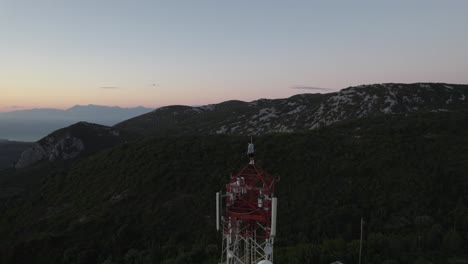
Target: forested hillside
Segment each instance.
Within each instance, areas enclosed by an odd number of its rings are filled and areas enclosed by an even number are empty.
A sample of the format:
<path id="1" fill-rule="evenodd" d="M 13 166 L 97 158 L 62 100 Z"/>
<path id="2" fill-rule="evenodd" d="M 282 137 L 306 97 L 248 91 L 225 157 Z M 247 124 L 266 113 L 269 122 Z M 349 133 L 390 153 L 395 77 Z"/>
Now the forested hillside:
<path id="1" fill-rule="evenodd" d="M 279 201 L 278 234 L 275 246 L 275 263 L 330 263 L 337 260 L 347 263 L 357 263 L 360 219 L 365 219 L 363 263 L 466 263 L 468 259 L 468 208 L 468 137 L 468 111 L 382 116 L 344 122 L 306 133 L 268 134 L 254 138 L 257 154 L 256 163 L 281 180 L 276 185 Z M 24 188 L 21 194 L 3 196 L 0 202 L 0 263 L 218 263 L 220 255 L 220 236 L 215 229 L 215 192 L 222 189 L 230 172 L 235 172 L 247 163 L 246 150 L 247 137 L 220 135 L 201 136 L 170 136 L 149 138 L 132 143 L 126 143 L 71 164 L 27 169 L 42 180 Z M 3 171 L 5 181 L 0 181 L 0 187 L 4 189 L 16 184 L 14 174 L 19 180 L 29 177 L 27 171 Z"/>

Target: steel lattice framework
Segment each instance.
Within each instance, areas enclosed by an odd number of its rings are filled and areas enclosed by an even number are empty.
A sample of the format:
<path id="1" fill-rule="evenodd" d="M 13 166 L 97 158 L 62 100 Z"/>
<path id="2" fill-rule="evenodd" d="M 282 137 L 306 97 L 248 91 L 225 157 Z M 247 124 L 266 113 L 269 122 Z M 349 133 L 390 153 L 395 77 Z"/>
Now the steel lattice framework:
<path id="1" fill-rule="evenodd" d="M 274 238 L 276 231 L 276 198 L 273 197 L 274 193 L 274 189 L 275 179 L 260 167 L 253 164 L 249 164 L 242 169 L 238 174 L 232 175 L 229 181 L 226 185 L 226 190 L 225 194 L 221 196 L 217 192 L 217 198 L 218 214 L 217 227 L 219 231 L 219 221 L 221 218 L 223 237 L 223 247 L 221 259 L 221 263 L 232 264 L 256 264 L 261 261 L 268 261 L 267 264 L 273 262 L 273 250 Z M 224 197 L 224 208 L 220 209 L 221 203 L 221 197 Z M 222 216 L 218 215 L 221 210 Z"/>

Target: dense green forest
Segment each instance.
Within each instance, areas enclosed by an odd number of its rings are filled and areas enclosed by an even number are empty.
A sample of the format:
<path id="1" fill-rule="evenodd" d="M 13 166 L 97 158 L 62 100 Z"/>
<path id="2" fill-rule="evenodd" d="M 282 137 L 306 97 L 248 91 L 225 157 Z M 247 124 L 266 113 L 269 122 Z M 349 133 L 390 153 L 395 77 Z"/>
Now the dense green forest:
<path id="1" fill-rule="evenodd" d="M 280 180 L 276 185 L 276 195 L 279 199 L 278 232 L 275 247 L 275 263 L 329 263 L 338 260 L 344 263 L 357 263 L 361 217 L 365 219 L 364 232 L 363 263 L 468 263 L 468 137 L 468 111 L 385 116 L 349 121 L 306 133 L 270 134 L 254 138 L 257 155 L 256 163 Z M 0 197 L 0 263 L 219 263 L 221 236 L 215 229 L 215 192 L 221 190 L 227 181 L 230 173 L 240 169 L 248 162 L 245 154 L 248 137 L 208 135 L 204 136 L 154 137 L 126 143 L 72 163 L 43 164 L 22 171 L 6 170 L 0 172 L 0 189 L 4 190 L 14 187 L 22 191 Z"/>

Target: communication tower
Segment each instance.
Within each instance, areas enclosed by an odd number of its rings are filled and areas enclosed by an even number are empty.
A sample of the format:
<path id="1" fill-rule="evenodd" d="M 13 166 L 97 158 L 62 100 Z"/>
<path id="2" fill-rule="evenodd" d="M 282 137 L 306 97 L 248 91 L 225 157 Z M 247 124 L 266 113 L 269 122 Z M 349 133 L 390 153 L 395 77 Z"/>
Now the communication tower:
<path id="1" fill-rule="evenodd" d="M 235 175 L 231 175 L 230 179 L 226 185 L 224 194 L 219 192 L 216 193 L 216 224 L 217 230 L 222 232 L 222 245 L 221 264 L 273 264 L 273 247 L 276 234 L 277 198 L 274 197 L 274 191 L 275 179 L 252 161 Z"/>

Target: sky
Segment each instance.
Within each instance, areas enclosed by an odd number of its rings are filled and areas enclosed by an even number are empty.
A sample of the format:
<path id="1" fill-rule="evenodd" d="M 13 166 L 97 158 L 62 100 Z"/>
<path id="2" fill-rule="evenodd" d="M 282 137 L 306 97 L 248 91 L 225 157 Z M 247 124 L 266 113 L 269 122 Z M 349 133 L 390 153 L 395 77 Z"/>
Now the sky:
<path id="1" fill-rule="evenodd" d="M 99 0 L 0 0 L 0 112 L 30 108 L 67 108 L 77 104 L 92 104 L 131 107 L 137 106 L 156 107 L 175 104 L 200 105 L 215 103 L 233 99 L 248 101 L 264 98 L 283 98 L 300 93 L 325 93 L 360 84 L 429 82 L 468 83 L 468 0 L 355 0 L 291 1 L 241 0 L 189 0 L 185 1 Z"/>

